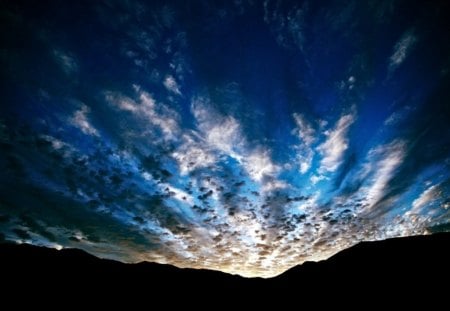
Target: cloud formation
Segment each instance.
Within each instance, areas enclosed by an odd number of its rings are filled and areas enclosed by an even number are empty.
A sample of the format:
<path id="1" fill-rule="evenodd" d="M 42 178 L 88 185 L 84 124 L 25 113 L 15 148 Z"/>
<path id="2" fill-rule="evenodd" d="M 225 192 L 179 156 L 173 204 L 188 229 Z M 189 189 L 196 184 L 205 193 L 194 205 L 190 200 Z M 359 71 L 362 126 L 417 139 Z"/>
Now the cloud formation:
<path id="1" fill-rule="evenodd" d="M 99 134 L 97 130 L 91 125 L 88 119 L 88 115 L 90 111 L 89 107 L 83 104 L 80 109 L 76 111 L 69 121 L 76 127 L 80 129 L 84 134 L 95 136 L 99 136 Z"/>
<path id="2" fill-rule="evenodd" d="M 408 30 L 410 31 L 405 32 L 399 40 L 395 45 L 393 50 L 393 54 L 389 57 L 389 70 L 392 71 L 394 70 L 402 64 L 416 43 L 417 43 L 418 39 L 413 30 Z"/>
<path id="3" fill-rule="evenodd" d="M 312 149 L 312 145 L 316 140 L 315 131 L 303 115 L 294 112 L 293 116 L 296 124 L 296 129 L 293 131 L 298 137 L 301 142 L 299 146 L 295 147 L 298 149 L 298 157 L 300 168 L 300 172 L 303 174 L 307 172 L 310 168 L 313 160 L 314 153 Z"/>
<path id="4" fill-rule="evenodd" d="M 442 194 L 440 190 L 439 185 L 432 185 L 422 192 L 419 197 L 412 202 L 412 209 L 408 212 L 414 214 L 420 213 L 421 208 L 425 208 L 427 204 L 431 203 L 442 196 L 440 195 Z"/>
<path id="5" fill-rule="evenodd" d="M 127 2 L 111 0 L 84 5 L 48 1 L 35 7 L 5 1 L 0 4 L 10 35 L 5 36 L 0 61 L 4 86 L 3 103 L 0 108 L 0 239 L 57 248 L 78 247 L 102 257 L 131 262 L 146 260 L 186 267 L 215 269 L 247 276 L 273 276 L 306 261 L 324 259 L 360 241 L 441 231 L 449 229 L 450 158 L 448 61 L 443 55 L 449 55 L 448 32 L 439 28 L 449 20 L 436 2 L 405 12 L 396 4 L 374 5 L 356 1 L 343 5 L 339 2 L 284 3 L 277 1 L 233 1 L 219 3 L 167 1 L 150 5 L 139 0 Z M 76 25 L 55 13 L 56 7 L 79 17 Z M 385 35 L 392 29 L 393 38 Z"/>
<path id="6" fill-rule="evenodd" d="M 326 131 L 325 132 L 326 139 L 317 149 L 322 156 L 321 165 L 318 172 L 323 173 L 332 172 L 336 171 L 343 161 L 343 157 L 345 152 L 348 148 L 349 141 L 347 135 L 350 127 L 354 122 L 356 118 L 354 114 L 346 114 L 341 117 L 337 122 L 334 128 Z"/>

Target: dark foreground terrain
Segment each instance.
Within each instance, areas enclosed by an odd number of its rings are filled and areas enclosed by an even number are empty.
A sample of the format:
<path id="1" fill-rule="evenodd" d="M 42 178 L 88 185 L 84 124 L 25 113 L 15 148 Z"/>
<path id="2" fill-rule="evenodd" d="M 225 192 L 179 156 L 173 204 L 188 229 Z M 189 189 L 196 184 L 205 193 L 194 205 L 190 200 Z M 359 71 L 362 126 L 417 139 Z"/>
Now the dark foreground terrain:
<path id="1" fill-rule="evenodd" d="M 441 233 L 428 236 L 420 236 L 373 242 L 364 242 L 341 252 L 325 261 L 314 263 L 308 262 L 293 268 L 272 279 L 248 279 L 215 271 L 180 269 L 172 266 L 151 263 L 127 264 L 98 258 L 80 250 L 66 249 L 61 251 L 28 245 L 0 244 L 0 270 L 3 299 L 11 293 L 21 293 L 23 297 L 38 296 L 45 300 L 51 297 L 69 297 L 73 300 L 78 300 L 84 297 L 104 298 L 109 304 L 120 298 L 133 296 L 134 302 L 149 300 L 153 303 L 164 300 L 167 304 L 181 304 L 191 299 L 190 303 L 200 300 L 220 297 L 217 303 L 226 303 L 243 298 L 257 300 L 260 304 L 274 299 L 299 303 L 314 298 L 316 303 L 335 297 L 352 300 L 355 295 L 368 298 L 375 303 L 381 297 L 391 296 L 411 302 L 415 299 L 438 301 L 445 301 L 450 288 L 450 233 Z"/>

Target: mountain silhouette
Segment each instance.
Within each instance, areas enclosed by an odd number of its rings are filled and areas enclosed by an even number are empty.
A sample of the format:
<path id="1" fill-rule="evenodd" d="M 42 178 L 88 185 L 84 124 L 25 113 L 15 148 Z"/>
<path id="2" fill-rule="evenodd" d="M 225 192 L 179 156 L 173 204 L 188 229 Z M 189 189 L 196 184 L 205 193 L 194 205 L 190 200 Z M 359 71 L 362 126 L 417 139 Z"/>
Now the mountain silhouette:
<path id="1" fill-rule="evenodd" d="M 276 299 L 308 299 L 310 293 L 323 295 L 325 297 L 334 296 L 338 294 L 368 296 L 392 295 L 398 297 L 398 292 L 419 293 L 443 293 L 447 291 L 450 278 L 450 233 L 440 233 L 432 235 L 398 238 L 372 242 L 363 242 L 320 262 L 307 262 L 291 269 L 276 277 L 268 279 L 256 278 L 245 278 L 216 271 L 191 269 L 182 269 L 169 265 L 144 262 L 136 264 L 126 264 L 111 260 L 101 259 L 77 249 L 68 249 L 58 250 L 24 244 L 0 244 L 0 273 L 2 280 L 4 294 L 15 291 L 29 295 L 52 295 L 68 297 L 89 296 L 98 298 L 104 293 L 108 293 L 108 297 L 116 295 L 134 295 L 139 298 L 150 297 L 152 301 L 166 300 L 167 294 L 172 295 L 175 303 L 179 297 L 219 297 L 228 299 L 247 298 L 252 297 L 260 302 Z"/>

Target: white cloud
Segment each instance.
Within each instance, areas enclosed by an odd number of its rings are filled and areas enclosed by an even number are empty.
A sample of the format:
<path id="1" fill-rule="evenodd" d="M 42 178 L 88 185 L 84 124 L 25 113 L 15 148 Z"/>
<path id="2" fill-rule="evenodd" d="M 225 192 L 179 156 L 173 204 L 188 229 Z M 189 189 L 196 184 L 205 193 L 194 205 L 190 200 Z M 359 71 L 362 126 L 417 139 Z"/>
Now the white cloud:
<path id="1" fill-rule="evenodd" d="M 355 114 L 348 114 L 341 117 L 338 121 L 334 129 L 326 131 L 325 134 L 327 137 L 325 142 L 320 145 L 317 149 L 322 156 L 323 156 L 319 170 L 320 173 L 331 172 L 335 171 L 339 167 L 343 160 L 342 160 L 344 153 L 348 147 L 348 141 L 347 134 L 350 126 L 355 120 Z"/>
<path id="2" fill-rule="evenodd" d="M 138 95 L 139 103 L 128 97 L 124 96 L 119 93 L 111 92 L 109 91 L 105 92 L 105 99 L 114 106 L 122 110 L 130 112 L 138 118 L 142 118 L 151 124 L 158 127 L 162 132 L 166 140 L 172 140 L 176 139 L 180 130 L 177 121 L 178 116 L 176 112 L 162 104 L 157 104 L 151 95 L 143 90 L 138 86 L 134 85 L 134 88 Z"/>
<path id="3" fill-rule="evenodd" d="M 213 110 L 208 99 L 200 97 L 193 100 L 192 107 L 192 112 L 197 121 L 197 125 L 205 141 L 210 148 L 231 157 L 241 164 L 251 178 L 258 182 L 263 182 L 265 176 L 275 176 L 280 170 L 279 166 L 275 165 L 271 159 L 270 152 L 267 148 L 259 146 L 254 147 L 250 147 L 241 130 L 241 126 L 236 119 L 230 116 L 224 117 Z"/>
<path id="4" fill-rule="evenodd" d="M 74 57 L 69 55 L 69 54 L 57 49 L 56 49 L 54 50 L 53 51 L 53 55 L 55 58 L 57 62 L 61 67 L 64 72 L 68 75 L 75 73 L 78 71 L 78 64 Z"/>
<path id="5" fill-rule="evenodd" d="M 58 150 L 62 149 L 64 147 L 68 146 L 66 143 L 60 140 L 48 135 L 40 135 L 40 139 L 41 138 L 51 143 L 53 149 Z"/>
<path id="6" fill-rule="evenodd" d="M 208 143 L 218 149 L 238 160 L 242 159 L 234 150 L 242 144 L 243 139 L 240 130 L 240 126 L 236 120 L 231 117 L 226 117 L 222 122 L 211 128 L 205 133 Z"/>
<path id="7" fill-rule="evenodd" d="M 370 186 L 364 188 L 365 196 L 365 200 L 369 209 L 381 199 L 388 183 L 394 175 L 397 169 L 404 159 L 406 147 L 404 141 L 395 140 L 389 144 L 380 146 L 371 150 L 368 155 L 369 159 L 370 170 L 373 175 L 370 181 Z"/>
<path id="8" fill-rule="evenodd" d="M 39 137 L 45 140 L 50 143 L 53 149 L 59 151 L 65 158 L 69 158 L 73 156 L 73 154 L 76 150 L 73 146 L 52 136 L 46 135 L 40 135 Z"/>
<path id="9" fill-rule="evenodd" d="M 310 145 L 314 142 L 315 138 L 314 136 L 315 132 L 311 125 L 309 124 L 304 116 L 300 114 L 294 113 L 293 115 L 296 125 L 297 125 L 296 132 L 298 136 L 303 142 L 305 144 L 309 146 Z"/>
<path id="10" fill-rule="evenodd" d="M 327 178 L 323 175 L 312 175 L 310 178 L 311 183 L 314 185 L 320 181 L 325 179 Z"/>
<path id="11" fill-rule="evenodd" d="M 391 71 L 395 70 L 406 58 L 417 41 L 417 38 L 412 30 L 406 32 L 396 44 L 394 48 L 394 51 L 390 58 L 389 69 Z"/>
<path id="12" fill-rule="evenodd" d="M 194 204 L 194 198 L 189 194 L 182 190 L 172 186 L 170 184 L 164 183 L 162 183 L 159 185 L 161 190 L 163 190 L 168 189 L 169 191 L 174 193 L 174 198 L 183 203 L 189 203 L 190 205 Z"/>
<path id="13" fill-rule="evenodd" d="M 249 154 L 246 158 L 244 162 L 244 166 L 252 179 L 256 181 L 261 182 L 265 176 L 273 176 L 277 174 L 280 168 L 272 162 L 271 158 L 268 151 L 263 149 L 261 150 L 256 149 Z"/>
<path id="14" fill-rule="evenodd" d="M 265 182 L 261 188 L 261 192 L 265 193 L 267 192 L 271 192 L 275 190 L 288 188 L 289 185 L 286 182 L 275 179 Z"/>
<path id="15" fill-rule="evenodd" d="M 297 156 L 300 167 L 300 172 L 303 174 L 307 172 L 310 169 L 314 155 L 314 153 L 311 147 L 315 140 L 315 131 L 303 115 L 295 113 L 293 115 L 296 125 L 296 127 L 293 132 L 297 135 L 301 142 L 299 146 L 296 146 L 297 152 L 298 150 Z"/>
<path id="16" fill-rule="evenodd" d="M 428 187 L 417 199 L 413 201 L 412 205 L 412 209 L 408 212 L 408 214 L 412 214 L 419 213 L 421 209 L 427 205 L 427 204 L 431 203 L 440 197 L 441 193 L 439 186 L 440 185 L 435 185 Z"/>
<path id="17" fill-rule="evenodd" d="M 396 124 L 401 118 L 402 117 L 398 112 L 394 112 L 384 121 L 384 125 L 387 126 Z"/>
<path id="18" fill-rule="evenodd" d="M 197 122 L 198 131 L 183 134 L 183 142 L 172 155 L 177 160 L 181 174 L 184 175 L 196 169 L 211 166 L 216 162 L 221 154 L 229 156 L 241 163 L 243 157 L 241 153 L 245 146 L 245 140 L 242 135 L 239 123 L 232 116 L 226 117 L 220 115 L 211 109 L 208 99 L 201 97 L 193 99 L 191 110 Z"/>
<path id="19" fill-rule="evenodd" d="M 174 139 L 179 131 L 178 124 L 176 120 L 177 116 L 175 112 L 168 108 L 163 105 L 160 105 L 160 111 L 156 111 L 156 105 L 154 100 L 149 93 L 142 91 L 140 94 L 139 98 L 141 102 L 141 112 L 154 124 L 160 128 L 166 137 L 167 138 Z"/>
<path id="20" fill-rule="evenodd" d="M 400 109 L 396 111 L 395 111 L 384 121 L 384 125 L 389 126 L 398 124 L 401 121 L 407 118 L 408 114 L 414 109 L 409 106 L 405 106 Z"/>
<path id="21" fill-rule="evenodd" d="M 178 85 L 176 81 L 173 76 L 169 75 L 167 76 L 166 76 L 163 82 L 163 83 L 167 90 L 178 95 L 181 95 L 181 93 Z"/>
<path id="22" fill-rule="evenodd" d="M 184 134 L 182 138 L 183 142 L 176 151 L 172 153 L 172 157 L 177 161 L 180 171 L 181 175 L 185 175 L 192 171 L 196 169 L 207 167 L 213 165 L 216 161 L 216 157 L 208 147 L 197 140 L 193 136 L 188 134 Z"/>
<path id="23" fill-rule="evenodd" d="M 74 116 L 70 118 L 70 123 L 81 130 L 84 134 L 94 136 L 99 136 L 98 131 L 92 126 L 88 120 L 88 115 L 90 111 L 89 107 L 83 104 L 80 109 L 75 112 Z"/>
<path id="24" fill-rule="evenodd" d="M 241 132 L 240 126 L 236 119 L 230 116 L 225 117 L 218 114 L 208 107 L 208 102 L 200 98 L 194 100 L 192 107 L 193 114 L 197 121 L 197 125 L 207 143 L 210 147 L 218 150 L 224 153 L 240 162 L 242 158 L 238 151 L 243 149 L 245 144 L 245 140 Z"/>

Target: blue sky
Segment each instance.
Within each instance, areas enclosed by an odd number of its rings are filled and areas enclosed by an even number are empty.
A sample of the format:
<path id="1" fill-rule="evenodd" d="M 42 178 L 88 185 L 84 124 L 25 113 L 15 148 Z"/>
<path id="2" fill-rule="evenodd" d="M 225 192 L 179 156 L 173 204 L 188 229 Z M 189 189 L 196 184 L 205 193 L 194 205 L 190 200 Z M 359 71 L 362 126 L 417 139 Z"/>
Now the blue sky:
<path id="1" fill-rule="evenodd" d="M 326 1 L 226 1 L 213 5 L 201 0 L 185 4 L 176 2 L 105 1 L 58 5 L 52 0 L 39 5 L 19 0 L 2 3 L 1 18 L 10 31 L 1 35 L 4 46 L 1 56 L 3 104 L 0 109 L 1 140 L 0 215 L 0 239 L 60 248 L 77 247 L 103 257 L 132 262 L 147 260 L 187 267 L 215 269 L 247 276 L 272 276 L 304 261 L 323 259 L 358 242 L 447 230 L 449 217 L 449 76 L 448 9 L 445 4 L 417 3 L 404 10 L 406 2 Z"/>

